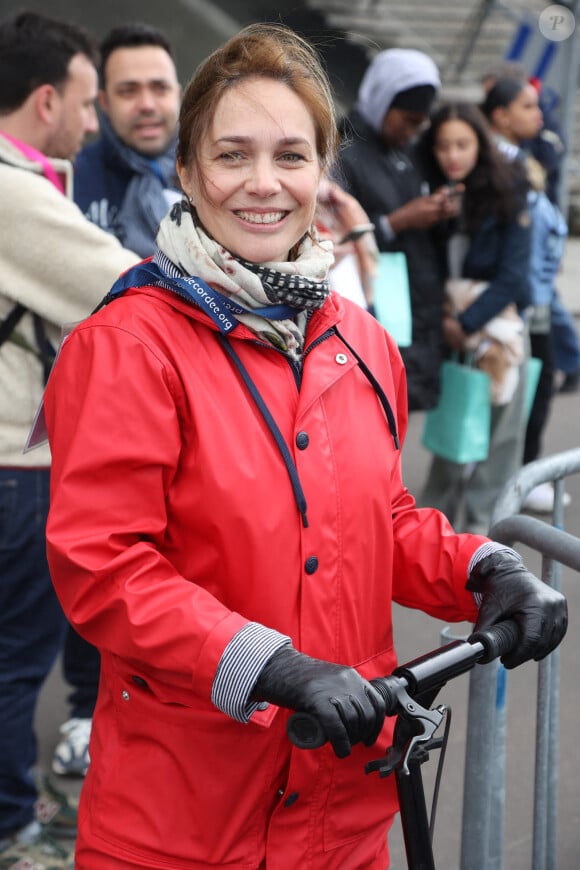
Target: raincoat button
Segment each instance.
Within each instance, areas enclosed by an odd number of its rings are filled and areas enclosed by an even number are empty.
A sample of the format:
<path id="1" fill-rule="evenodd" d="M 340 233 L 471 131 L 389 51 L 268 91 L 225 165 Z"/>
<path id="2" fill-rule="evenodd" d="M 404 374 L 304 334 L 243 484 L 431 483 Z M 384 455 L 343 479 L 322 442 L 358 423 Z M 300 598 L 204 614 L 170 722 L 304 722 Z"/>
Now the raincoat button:
<path id="1" fill-rule="evenodd" d="M 288 796 L 284 802 L 284 807 L 289 807 L 293 805 L 297 800 L 299 796 L 299 792 L 294 792 Z"/>
<path id="2" fill-rule="evenodd" d="M 128 691 L 127 690 L 123 690 L 121 694 L 122 699 L 125 701 L 129 701 L 130 699 L 130 695 Z"/>
<path id="3" fill-rule="evenodd" d="M 317 557 L 311 556 L 305 561 L 304 568 L 307 574 L 312 574 L 316 572 L 318 568 L 319 563 Z"/>
<path id="4" fill-rule="evenodd" d="M 309 443 L 309 437 L 307 433 L 302 431 L 297 434 L 296 439 L 296 444 L 299 449 L 303 450 L 307 448 Z"/>
<path id="5" fill-rule="evenodd" d="M 257 710 L 262 711 L 267 710 L 269 706 L 269 702 L 264 701 L 257 703 Z"/>
<path id="6" fill-rule="evenodd" d="M 342 365 L 346 364 L 348 361 L 348 357 L 343 353 L 339 353 L 335 355 L 335 360 L 337 364 Z"/>

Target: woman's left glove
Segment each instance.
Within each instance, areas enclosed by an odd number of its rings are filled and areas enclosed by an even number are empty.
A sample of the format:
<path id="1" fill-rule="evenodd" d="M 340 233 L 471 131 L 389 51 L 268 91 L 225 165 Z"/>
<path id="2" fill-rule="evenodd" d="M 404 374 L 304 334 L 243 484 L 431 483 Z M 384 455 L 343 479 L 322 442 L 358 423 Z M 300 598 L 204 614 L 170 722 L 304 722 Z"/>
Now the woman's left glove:
<path id="1" fill-rule="evenodd" d="M 518 623 L 520 635 L 516 649 L 501 659 L 506 668 L 513 668 L 532 658 L 538 662 L 557 647 L 566 633 L 568 620 L 566 600 L 564 596 L 540 580 L 527 570 L 518 554 L 507 549 L 494 552 L 477 562 L 470 574 L 466 589 L 483 595 L 475 632 L 505 619 L 512 618 Z"/>

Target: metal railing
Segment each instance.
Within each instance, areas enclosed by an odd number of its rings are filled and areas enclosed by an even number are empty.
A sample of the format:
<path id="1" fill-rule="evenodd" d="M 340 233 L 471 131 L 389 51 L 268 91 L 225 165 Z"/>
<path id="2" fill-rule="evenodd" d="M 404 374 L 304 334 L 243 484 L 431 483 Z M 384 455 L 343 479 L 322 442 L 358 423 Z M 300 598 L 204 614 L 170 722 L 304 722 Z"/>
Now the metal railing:
<path id="1" fill-rule="evenodd" d="M 460 870 L 503 870 L 505 784 L 504 780 L 506 716 L 505 711 L 506 672 L 502 665 L 493 662 L 473 671 L 470 678 L 466 749 Z M 488 537 L 512 547 L 518 541 L 542 554 L 542 579 L 556 589 L 560 587 L 560 569 L 562 565 L 580 571 L 580 539 L 563 531 L 563 509 L 564 477 L 580 472 L 580 449 L 575 449 L 538 460 L 523 467 L 506 485 L 495 506 Z M 556 870 L 557 761 L 559 708 L 559 648 L 538 664 L 532 870 Z M 536 518 L 518 513 L 527 495 L 537 484 L 554 481 L 555 499 L 551 525 Z"/>

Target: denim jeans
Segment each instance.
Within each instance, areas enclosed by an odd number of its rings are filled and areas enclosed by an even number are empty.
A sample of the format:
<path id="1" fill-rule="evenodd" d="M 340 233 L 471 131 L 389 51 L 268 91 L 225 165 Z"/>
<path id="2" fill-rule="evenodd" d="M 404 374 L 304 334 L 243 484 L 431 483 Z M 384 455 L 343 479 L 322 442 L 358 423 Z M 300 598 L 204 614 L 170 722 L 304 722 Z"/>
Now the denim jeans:
<path id="1" fill-rule="evenodd" d="M 0 469 L 0 837 L 10 834 L 32 820 L 37 793 L 32 770 L 37 758 L 34 718 L 39 692 L 62 646 L 67 623 L 52 586 L 46 557 L 45 530 L 49 501 L 49 469 Z"/>
<path id="2" fill-rule="evenodd" d="M 554 369 L 569 374 L 574 374 L 580 371 L 580 339 L 574 317 L 571 313 L 563 304 L 558 294 L 554 293 L 552 300 L 551 313 L 551 319 Z"/>

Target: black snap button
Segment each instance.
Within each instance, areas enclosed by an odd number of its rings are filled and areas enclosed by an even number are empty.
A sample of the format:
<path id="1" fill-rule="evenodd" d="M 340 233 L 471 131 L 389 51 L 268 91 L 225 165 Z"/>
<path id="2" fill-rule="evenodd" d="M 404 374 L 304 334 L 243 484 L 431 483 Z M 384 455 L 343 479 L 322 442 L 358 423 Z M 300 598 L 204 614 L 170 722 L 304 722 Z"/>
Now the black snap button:
<path id="1" fill-rule="evenodd" d="M 302 431 L 297 434 L 296 439 L 296 444 L 299 449 L 303 450 L 307 448 L 309 444 L 309 437 L 307 433 Z"/>
<path id="2" fill-rule="evenodd" d="M 145 679 L 139 676 L 135 675 L 131 677 L 133 683 L 141 687 L 145 688 L 149 687 Z"/>
<path id="3" fill-rule="evenodd" d="M 307 559 L 305 563 L 304 568 L 307 574 L 312 574 L 316 572 L 318 568 L 318 560 L 316 556 L 312 556 Z"/>
<path id="4" fill-rule="evenodd" d="M 294 792 L 288 796 L 284 802 L 284 807 L 289 807 L 293 805 L 297 800 L 299 796 L 299 792 Z"/>

